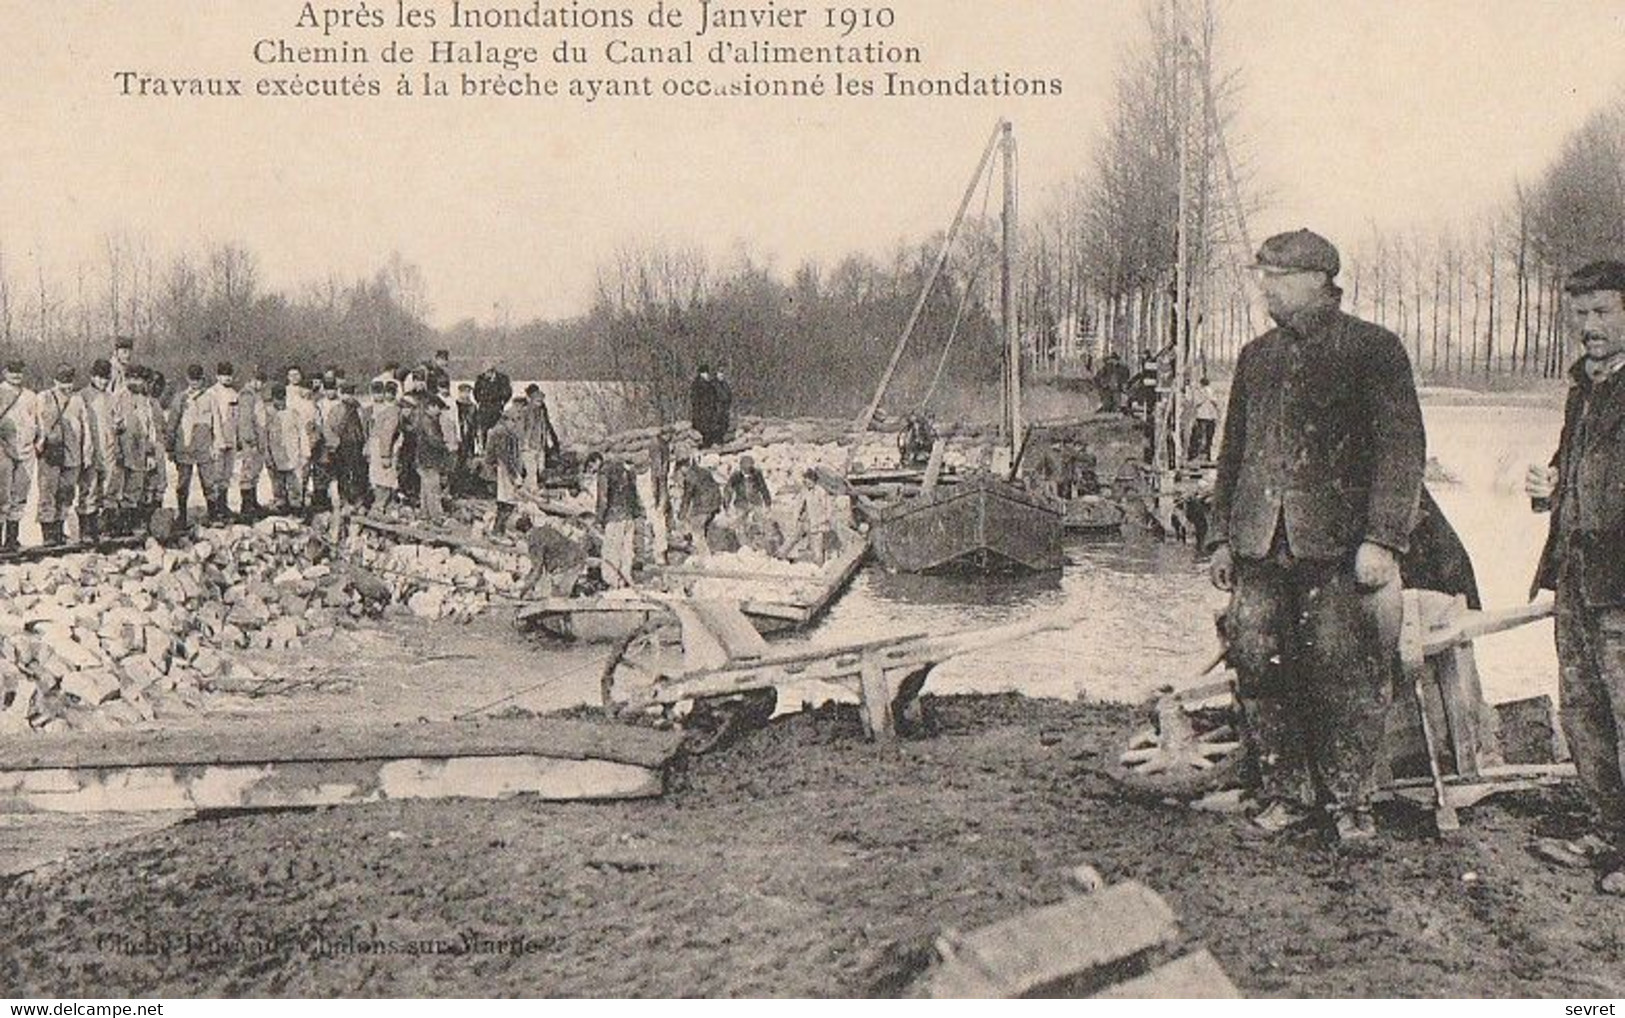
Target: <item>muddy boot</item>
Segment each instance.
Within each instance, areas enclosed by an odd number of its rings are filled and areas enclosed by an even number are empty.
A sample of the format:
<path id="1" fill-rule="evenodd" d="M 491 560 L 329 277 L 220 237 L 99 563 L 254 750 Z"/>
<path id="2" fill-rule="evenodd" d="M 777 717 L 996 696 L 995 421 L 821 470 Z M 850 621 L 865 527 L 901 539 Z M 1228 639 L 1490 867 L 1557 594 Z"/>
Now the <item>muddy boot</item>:
<path id="1" fill-rule="evenodd" d="M 99 513 L 80 513 L 79 518 L 79 538 L 81 543 L 92 544 L 99 542 L 101 535 L 101 519 Z"/>
<path id="2" fill-rule="evenodd" d="M 493 535 L 505 535 L 508 523 L 516 508 L 514 504 L 497 502 L 496 513 L 493 529 Z"/>
<path id="3" fill-rule="evenodd" d="M 1261 810 L 1250 817 L 1249 821 L 1252 832 L 1261 835 L 1275 835 L 1302 827 L 1310 818 L 1309 812 L 1298 805 L 1285 801 L 1277 800 L 1270 803 Z"/>
<path id="4" fill-rule="evenodd" d="M 188 511 L 188 495 L 182 494 L 177 498 L 176 522 L 179 527 L 184 529 L 189 526 Z"/>
<path id="5" fill-rule="evenodd" d="M 64 524 L 60 522 L 42 522 L 41 526 L 43 547 L 56 547 L 65 543 Z"/>
<path id="6" fill-rule="evenodd" d="M 1348 847 L 1367 846 L 1377 838 L 1377 828 L 1374 816 L 1368 806 L 1363 808 L 1350 808 L 1340 812 L 1336 817 L 1335 830 L 1338 842 L 1341 846 Z"/>
<path id="7" fill-rule="evenodd" d="M 254 523 L 262 517 L 263 512 L 257 500 L 257 492 L 251 488 L 240 488 L 240 508 L 239 515 L 243 522 Z"/>
<path id="8" fill-rule="evenodd" d="M 20 522 L 10 521 L 0 521 L 0 553 L 12 553 L 20 550 Z"/>

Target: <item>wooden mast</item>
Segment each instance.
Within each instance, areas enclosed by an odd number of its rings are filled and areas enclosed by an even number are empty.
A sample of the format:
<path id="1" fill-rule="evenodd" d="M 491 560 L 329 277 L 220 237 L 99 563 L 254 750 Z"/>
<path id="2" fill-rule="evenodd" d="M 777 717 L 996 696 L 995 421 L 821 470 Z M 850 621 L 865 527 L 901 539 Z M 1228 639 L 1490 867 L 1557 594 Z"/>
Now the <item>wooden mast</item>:
<path id="1" fill-rule="evenodd" d="M 973 176 L 965 191 L 958 209 L 929 276 L 917 300 L 871 401 L 856 422 L 857 430 L 866 431 L 871 425 L 896 371 L 909 338 L 918 324 L 938 280 L 946 267 L 955 241 L 977 189 L 988 170 L 996 146 L 1003 132 L 1007 132 L 1009 125 L 1002 118 L 996 125 L 989 139 Z"/>
<path id="2" fill-rule="evenodd" d="M 1022 362 L 1018 317 L 1015 302 L 1013 266 L 1017 241 L 1016 144 L 1012 125 L 1007 121 L 1002 124 L 1003 176 L 1004 187 L 1001 280 L 1001 309 L 1006 343 L 1004 396 L 1005 412 L 1001 427 L 1002 436 L 1008 440 L 1012 451 L 1011 471 L 1017 469 L 1023 433 L 1023 425 L 1020 386 Z"/>

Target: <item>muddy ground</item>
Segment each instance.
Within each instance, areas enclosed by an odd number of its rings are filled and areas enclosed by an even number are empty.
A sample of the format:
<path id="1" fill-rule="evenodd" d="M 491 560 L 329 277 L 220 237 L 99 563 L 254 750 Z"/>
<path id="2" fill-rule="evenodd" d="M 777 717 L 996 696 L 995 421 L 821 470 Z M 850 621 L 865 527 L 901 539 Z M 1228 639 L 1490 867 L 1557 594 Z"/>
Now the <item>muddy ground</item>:
<path id="1" fill-rule="evenodd" d="M 1625 993 L 1625 904 L 1593 892 L 1591 875 L 1537 861 L 1527 850 L 1536 835 L 1571 835 L 1582 828 L 1576 802 L 1566 790 L 1521 794 L 1467 811 L 1465 829 L 1447 844 L 1430 839 L 1425 818 L 1400 807 L 1383 815 L 1385 834 L 1373 857 L 1345 857 L 1310 833 L 1260 843 L 1233 817 L 1120 800 L 1093 767 L 1127 721 L 1125 708 L 1008 697 L 927 698 L 931 731 L 890 758 L 863 741 L 855 710 L 838 706 L 782 718 L 720 753 L 690 761 L 664 800 L 596 805 L 424 802 L 199 819 L 71 858 L 0 886 L 0 984 L 16 995 L 536 995 L 591 996 L 882 995 L 904 992 L 936 930 L 970 928 L 1063 896 L 1067 870 L 1089 861 L 1111 881 L 1136 878 L 1163 894 L 1181 917 L 1188 940 L 1207 945 L 1246 994 L 1321 996 L 1618 996 Z"/>

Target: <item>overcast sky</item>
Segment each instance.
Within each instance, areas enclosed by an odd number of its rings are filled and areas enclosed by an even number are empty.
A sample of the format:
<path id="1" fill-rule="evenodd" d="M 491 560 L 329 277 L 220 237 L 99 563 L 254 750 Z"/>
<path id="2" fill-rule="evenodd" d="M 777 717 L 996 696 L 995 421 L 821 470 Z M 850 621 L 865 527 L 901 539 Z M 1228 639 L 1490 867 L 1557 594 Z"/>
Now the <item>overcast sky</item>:
<path id="1" fill-rule="evenodd" d="M 597 263 L 621 246 L 655 239 L 703 245 L 724 257 L 737 242 L 787 268 L 809 256 L 830 263 L 851 250 L 876 254 L 945 226 L 995 117 L 1017 121 L 1026 213 L 1088 164 L 1092 141 L 1106 116 L 1117 55 L 1142 34 L 1141 0 L 894 0 L 897 26 L 871 38 L 924 48 L 927 73 L 1006 71 L 1065 82 L 1060 99 L 535 101 L 122 99 L 115 94 L 114 71 L 236 75 L 338 73 L 332 68 L 256 67 L 249 52 L 262 36 L 308 45 L 322 39 L 293 27 L 303 3 L 286 0 L 0 1 L 0 106 L 5 112 L 0 178 L 0 237 L 11 271 L 66 276 L 113 231 L 144 238 L 161 254 L 231 239 L 258 253 L 267 283 L 291 288 L 321 276 L 367 274 L 396 250 L 425 271 L 433 321 L 441 326 L 506 305 L 515 320 L 583 311 Z M 1625 84 L 1625 0 L 1357 0 L 1228 0 L 1222 58 L 1245 69 L 1245 142 L 1274 202 L 1253 233 L 1311 224 L 1350 248 L 1366 233 L 1471 216 L 1507 195 L 1515 177 L 1537 175 L 1569 132 Z M 544 32 L 501 40 L 550 44 L 562 33 Z M 652 0 L 604 0 L 585 5 L 647 7 Z M 377 48 L 377 32 L 347 37 Z M 371 66 L 392 91 L 395 73 Z M 599 43 L 614 34 L 566 33 Z"/>

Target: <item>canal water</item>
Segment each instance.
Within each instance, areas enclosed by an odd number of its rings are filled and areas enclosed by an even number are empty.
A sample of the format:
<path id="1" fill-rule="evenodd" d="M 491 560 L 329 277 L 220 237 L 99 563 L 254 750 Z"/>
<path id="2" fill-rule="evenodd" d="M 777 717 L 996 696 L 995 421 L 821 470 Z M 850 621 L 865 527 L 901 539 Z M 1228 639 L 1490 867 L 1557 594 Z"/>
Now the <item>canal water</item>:
<path id="1" fill-rule="evenodd" d="M 1038 634 L 1020 643 L 991 648 L 947 663 L 934 671 L 928 688 L 939 693 L 1018 691 L 1043 696 L 1137 702 L 1162 685 L 1190 683 L 1218 649 L 1213 620 L 1227 599 L 1208 584 L 1205 562 L 1198 562 L 1191 547 L 1129 534 L 1124 540 L 1082 540 L 1067 547 L 1069 563 L 1058 577 L 982 580 L 889 575 L 874 567 L 863 572 L 812 639 L 820 643 L 898 633 L 937 633 L 1003 624 L 1057 613 L 1082 619 L 1069 631 Z M 1521 486 L 1528 463 L 1547 459 L 1556 445 L 1562 411 L 1554 405 L 1425 405 L 1430 454 L 1454 481 L 1429 484 L 1473 558 L 1486 606 L 1503 607 L 1524 603 L 1547 521 L 1532 514 Z M 1487 698 L 1493 702 L 1555 691 L 1556 667 L 1549 621 L 1481 641 L 1478 655 Z"/>

